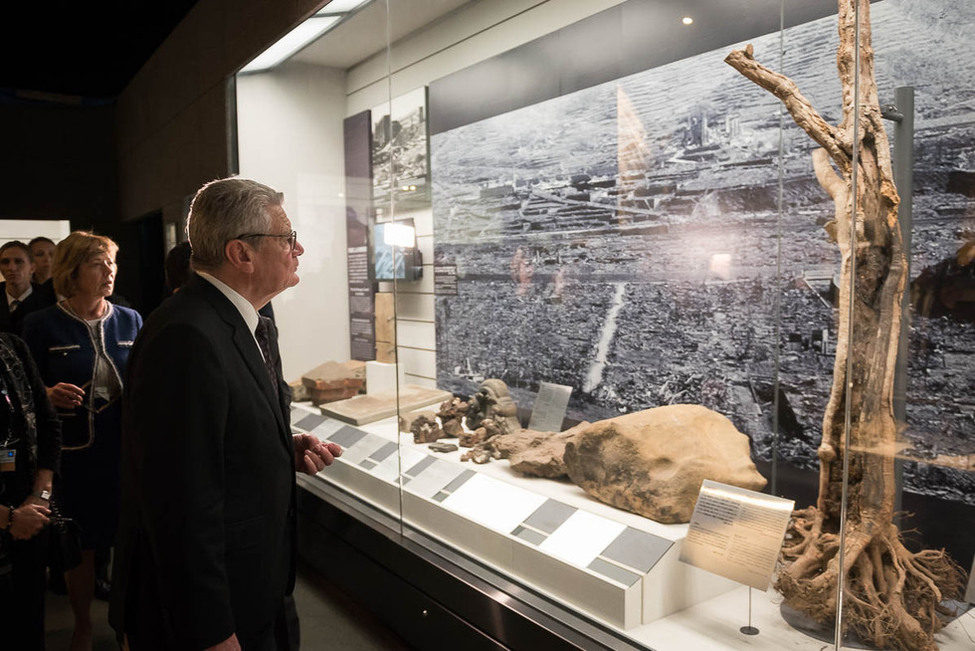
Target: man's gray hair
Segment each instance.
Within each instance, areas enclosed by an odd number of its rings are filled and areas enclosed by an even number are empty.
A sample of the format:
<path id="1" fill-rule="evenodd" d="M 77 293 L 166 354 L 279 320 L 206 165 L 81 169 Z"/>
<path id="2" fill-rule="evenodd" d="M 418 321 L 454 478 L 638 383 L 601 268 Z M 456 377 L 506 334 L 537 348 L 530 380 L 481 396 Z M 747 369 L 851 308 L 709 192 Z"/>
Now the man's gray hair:
<path id="1" fill-rule="evenodd" d="M 282 205 L 283 194 L 267 186 L 252 180 L 237 178 L 225 178 L 209 182 L 198 190 L 190 206 L 186 229 L 192 249 L 192 264 L 202 270 L 218 269 L 225 261 L 224 249 L 227 242 L 245 234 L 268 233 L 271 226 L 271 218 L 267 208 Z"/>

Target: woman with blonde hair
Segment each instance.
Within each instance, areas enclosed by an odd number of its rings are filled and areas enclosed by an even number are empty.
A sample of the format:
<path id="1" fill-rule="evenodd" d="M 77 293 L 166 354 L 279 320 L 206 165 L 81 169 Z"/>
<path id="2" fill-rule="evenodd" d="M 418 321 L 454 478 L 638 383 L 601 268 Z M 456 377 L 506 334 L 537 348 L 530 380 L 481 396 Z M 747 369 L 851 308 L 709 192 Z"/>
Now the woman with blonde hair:
<path id="1" fill-rule="evenodd" d="M 121 404 L 122 385 L 129 352 L 143 321 L 136 311 L 115 305 L 106 300 L 114 291 L 117 245 L 109 238 L 77 230 L 57 245 L 52 266 L 54 289 L 63 299 L 57 304 L 29 315 L 24 324 L 24 335 L 62 424 L 61 483 L 56 493 L 64 516 L 76 519 L 82 527 L 82 564 L 67 569 L 65 576 L 75 621 L 71 650 L 92 648 L 90 606 L 95 586 L 94 549 L 112 546 L 119 516 Z"/>

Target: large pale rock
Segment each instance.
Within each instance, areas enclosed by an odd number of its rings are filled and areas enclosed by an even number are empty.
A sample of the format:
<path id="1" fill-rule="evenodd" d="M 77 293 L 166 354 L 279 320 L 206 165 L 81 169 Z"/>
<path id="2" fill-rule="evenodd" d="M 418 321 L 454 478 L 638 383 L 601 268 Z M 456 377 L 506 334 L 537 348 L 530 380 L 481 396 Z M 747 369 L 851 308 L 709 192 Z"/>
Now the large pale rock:
<path id="1" fill-rule="evenodd" d="M 760 490 L 767 484 L 751 460 L 748 439 L 724 416 L 699 405 L 672 405 L 647 410 L 597 422 L 581 429 L 566 446 L 563 458 L 571 480 L 599 500 L 663 523 L 689 522 L 703 479 L 708 479 L 752 490 Z"/>

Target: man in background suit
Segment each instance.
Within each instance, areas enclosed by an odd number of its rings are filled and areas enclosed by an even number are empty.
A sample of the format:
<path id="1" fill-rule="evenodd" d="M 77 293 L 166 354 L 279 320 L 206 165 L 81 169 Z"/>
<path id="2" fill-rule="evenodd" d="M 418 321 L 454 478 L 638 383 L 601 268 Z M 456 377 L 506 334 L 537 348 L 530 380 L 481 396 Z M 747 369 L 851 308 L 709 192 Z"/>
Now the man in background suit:
<path id="1" fill-rule="evenodd" d="M 122 449 L 123 509 L 114 569 L 110 619 L 120 637 L 124 633 L 133 651 L 144 649 L 298 649 L 297 616 L 291 596 L 295 575 L 296 535 L 295 469 L 314 475 L 341 454 L 341 448 L 308 435 L 291 436 L 288 386 L 281 379 L 276 330 L 256 312 L 273 297 L 298 282 L 298 257 L 303 253 L 276 191 L 253 181 L 231 178 L 210 182 L 196 193 L 187 222 L 195 274 L 149 317 L 132 350 L 125 387 Z"/>
<path id="2" fill-rule="evenodd" d="M 0 272 L 5 280 L 0 285 L 3 291 L 3 298 L 0 302 L 0 331 L 9 332 L 19 336 L 22 331 L 23 318 L 30 312 L 52 305 L 55 301 L 53 290 L 49 290 L 31 281 L 34 267 L 30 251 L 27 245 L 15 240 L 4 243 L 0 248 Z"/>

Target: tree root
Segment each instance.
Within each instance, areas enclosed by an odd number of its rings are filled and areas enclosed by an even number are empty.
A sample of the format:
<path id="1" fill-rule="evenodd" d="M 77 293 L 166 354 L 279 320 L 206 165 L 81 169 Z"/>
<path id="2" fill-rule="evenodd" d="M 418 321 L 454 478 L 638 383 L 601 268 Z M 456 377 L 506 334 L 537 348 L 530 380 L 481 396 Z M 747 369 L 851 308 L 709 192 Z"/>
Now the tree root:
<path id="1" fill-rule="evenodd" d="M 933 636 L 944 624 L 942 600 L 959 597 L 964 589 L 965 573 L 943 550 L 925 550 L 914 554 L 903 546 L 898 529 L 892 524 L 867 524 L 849 522 L 844 539 L 846 576 L 843 619 L 844 633 L 853 632 L 863 641 L 876 647 L 904 651 L 937 651 Z M 787 604 L 826 625 L 834 624 L 836 616 L 836 589 L 839 572 L 839 534 L 823 532 L 824 517 L 815 507 L 794 512 L 781 558 L 783 563 L 776 585 Z"/>

